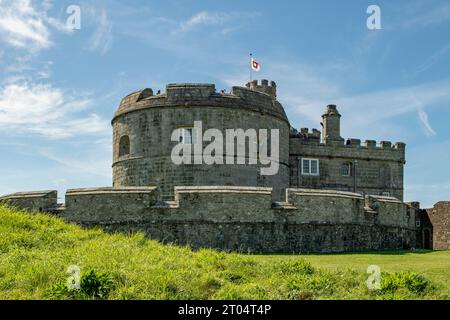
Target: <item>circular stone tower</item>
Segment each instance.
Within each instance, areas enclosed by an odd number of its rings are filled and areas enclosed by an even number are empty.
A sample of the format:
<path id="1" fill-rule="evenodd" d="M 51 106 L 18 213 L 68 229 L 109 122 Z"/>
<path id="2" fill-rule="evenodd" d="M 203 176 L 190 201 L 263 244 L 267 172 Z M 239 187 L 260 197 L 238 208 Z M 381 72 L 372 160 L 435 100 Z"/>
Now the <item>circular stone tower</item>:
<path id="1" fill-rule="evenodd" d="M 289 123 L 283 108 L 276 98 L 276 84 L 263 79 L 262 82 L 252 81 L 244 87 L 233 87 L 230 93 L 216 92 L 214 84 L 169 84 L 166 88 L 166 93 L 154 95 L 151 89 L 145 89 L 134 92 L 123 98 L 112 120 L 113 132 L 113 187 L 132 186 L 158 186 L 164 200 L 169 200 L 174 196 L 174 186 L 239 186 L 272 187 L 274 200 L 281 199 L 284 191 L 289 185 L 289 170 L 288 166 L 289 148 Z M 233 164 L 227 163 L 224 156 L 223 164 L 190 163 L 176 164 L 171 160 L 172 149 L 180 143 L 187 144 L 197 144 L 194 123 L 201 121 L 203 134 L 207 129 L 216 129 L 223 134 L 223 151 L 226 152 L 226 129 L 242 129 L 245 133 L 249 129 L 254 129 L 257 133 L 257 140 L 261 142 L 260 129 L 267 129 L 269 155 L 272 154 L 271 133 L 276 128 L 279 133 L 279 155 L 274 167 L 278 167 L 278 171 L 272 175 L 261 174 L 261 169 L 270 167 L 267 163 L 260 163 L 261 151 L 258 147 L 257 157 L 252 157 L 247 139 L 244 164 L 238 164 L 237 150 Z M 201 141 L 201 148 L 193 150 L 193 158 L 197 155 L 195 150 L 202 150 L 212 142 Z M 179 141 L 172 141 L 174 130 L 179 136 Z"/>

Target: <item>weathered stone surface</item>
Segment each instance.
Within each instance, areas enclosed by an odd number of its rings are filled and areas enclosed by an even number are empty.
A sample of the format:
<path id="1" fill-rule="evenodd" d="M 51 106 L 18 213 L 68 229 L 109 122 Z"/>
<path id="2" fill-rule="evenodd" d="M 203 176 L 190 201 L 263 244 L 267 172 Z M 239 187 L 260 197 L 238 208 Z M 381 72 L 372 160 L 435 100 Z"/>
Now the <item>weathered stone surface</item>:
<path id="1" fill-rule="evenodd" d="M 429 219 L 432 225 L 432 242 L 434 250 L 450 250 L 450 201 L 441 201 L 434 205 L 434 207 L 426 210 Z"/>
<path id="2" fill-rule="evenodd" d="M 36 211 L 40 212 L 53 210 L 57 208 L 57 190 L 49 190 L 47 191 L 19 192 L 13 194 L 2 196 L 0 198 L 0 202 L 5 202 L 11 205 L 30 211 Z"/>
<path id="3" fill-rule="evenodd" d="M 323 142 L 320 141 L 320 132 L 315 129 L 311 132 L 306 128 L 302 128 L 299 132 L 291 131 L 289 149 L 290 185 L 294 187 L 341 190 L 358 192 L 369 195 L 388 195 L 403 200 L 403 188 L 405 156 L 405 143 L 399 143 L 393 144 L 388 141 L 382 141 L 378 147 L 375 140 L 367 140 L 363 145 L 359 139 L 347 139 L 346 143 L 340 135 L 340 115 L 335 105 L 329 105 L 323 116 Z M 301 158 L 319 159 L 319 175 L 306 175 L 301 172 Z M 350 166 L 349 175 L 343 175 L 341 171 L 342 166 Z"/>
<path id="4" fill-rule="evenodd" d="M 151 238 L 165 242 L 188 244 L 196 248 L 203 247 L 260 252 L 332 252 L 402 248 L 405 243 L 414 245 L 415 241 L 414 217 L 410 217 L 406 211 L 406 205 L 392 198 L 379 197 L 375 201 L 379 204 L 374 212 L 365 209 L 375 202 L 372 198 L 370 203 L 359 194 L 335 191 L 302 189 L 287 189 L 285 203 L 291 204 L 288 211 L 272 207 L 271 188 L 219 186 L 176 187 L 173 201 L 159 203 L 156 188 L 123 190 L 106 189 L 70 190 L 66 196 L 66 209 L 62 216 L 66 219 L 86 225 L 99 225 L 111 230 L 144 232 Z M 388 218 L 396 215 L 396 219 Z"/>
<path id="5" fill-rule="evenodd" d="M 274 198 L 281 198 L 284 191 L 289 185 L 289 125 L 282 106 L 268 94 L 244 88 L 234 87 L 231 94 L 220 94 L 215 92 L 214 85 L 200 84 L 173 84 L 167 86 L 166 95 L 151 96 L 138 102 L 131 101 L 122 103 L 113 120 L 113 183 L 114 187 L 129 186 L 159 186 L 163 199 L 171 199 L 175 186 L 210 185 L 225 185 L 270 187 L 274 189 Z M 209 129 L 218 129 L 225 135 L 226 129 L 256 129 L 278 129 L 280 133 L 279 166 L 278 174 L 271 176 L 260 175 L 261 164 L 250 165 L 247 156 L 245 165 L 218 164 L 214 165 L 198 164 L 175 165 L 171 159 L 171 151 L 178 142 L 171 141 L 172 132 L 179 127 L 194 126 L 194 121 L 203 121 L 203 132 Z M 119 157 L 120 139 L 124 136 L 128 136 L 130 141 L 130 155 Z M 203 142 L 202 149 L 208 144 Z"/>

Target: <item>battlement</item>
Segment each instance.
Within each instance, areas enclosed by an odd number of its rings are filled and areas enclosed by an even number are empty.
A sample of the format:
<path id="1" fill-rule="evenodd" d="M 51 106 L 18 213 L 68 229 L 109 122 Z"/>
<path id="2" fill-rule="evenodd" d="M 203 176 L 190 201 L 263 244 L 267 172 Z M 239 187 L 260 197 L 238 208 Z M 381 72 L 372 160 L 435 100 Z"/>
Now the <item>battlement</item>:
<path id="1" fill-rule="evenodd" d="M 404 152 L 406 147 L 406 143 L 398 142 L 393 143 L 390 141 L 382 141 L 378 142 L 374 140 L 369 140 L 361 141 L 360 139 L 350 138 L 340 143 L 335 143 L 331 146 L 333 149 L 337 147 L 348 148 L 352 148 L 376 150 L 381 150 L 399 152 Z M 290 137 L 296 141 L 295 139 L 299 139 L 303 143 L 325 147 L 328 145 L 321 142 L 321 132 L 317 129 L 301 128 L 300 131 L 295 130 L 291 131 Z"/>
<path id="2" fill-rule="evenodd" d="M 168 101 L 189 100 L 200 100 L 209 98 L 212 95 L 216 93 L 215 86 L 214 84 L 194 84 L 184 83 L 182 84 L 168 84 L 166 87 L 166 95 Z"/>
<path id="3" fill-rule="evenodd" d="M 262 80 L 260 85 L 256 80 L 244 87 L 242 86 L 233 86 L 230 92 L 221 91 L 217 92 L 214 84 L 194 83 L 182 83 L 168 84 L 164 93 L 159 92 L 153 96 L 153 90 L 149 88 L 136 91 L 123 98 L 120 105 L 113 118 L 113 123 L 115 118 L 123 114 L 135 111 L 150 108 L 183 107 L 209 107 L 232 108 L 244 110 L 250 109 L 259 112 L 267 113 L 283 119 L 287 121 L 287 117 L 282 106 L 276 99 L 276 86 L 274 82 L 270 83 L 266 80 Z"/>
<path id="4" fill-rule="evenodd" d="M 291 132 L 291 137 L 298 138 L 302 139 L 305 143 L 312 143 L 319 144 L 321 141 L 321 132 L 317 129 L 313 128 L 310 132 L 309 128 L 301 128 L 300 131 L 295 130 L 292 134 Z"/>
<path id="5" fill-rule="evenodd" d="M 131 93 L 122 99 L 120 105 L 123 105 L 138 102 L 149 97 L 153 96 L 153 90 L 150 88 L 144 88 L 146 89 L 141 89 Z"/>
<path id="6" fill-rule="evenodd" d="M 347 147 L 358 147 L 370 149 L 378 149 L 389 150 L 393 149 L 395 150 L 404 151 L 406 146 L 405 143 L 397 142 L 393 144 L 392 143 L 391 141 L 381 141 L 378 143 L 374 140 L 366 140 L 362 143 L 360 139 L 358 139 L 351 138 L 346 140 L 345 145 Z"/>
<path id="7" fill-rule="evenodd" d="M 264 79 L 259 83 L 256 79 L 246 84 L 246 87 L 252 90 L 264 93 L 269 95 L 274 98 L 276 98 L 276 88 L 277 90 L 276 84 L 274 81 L 270 81 L 270 85 L 268 80 Z"/>

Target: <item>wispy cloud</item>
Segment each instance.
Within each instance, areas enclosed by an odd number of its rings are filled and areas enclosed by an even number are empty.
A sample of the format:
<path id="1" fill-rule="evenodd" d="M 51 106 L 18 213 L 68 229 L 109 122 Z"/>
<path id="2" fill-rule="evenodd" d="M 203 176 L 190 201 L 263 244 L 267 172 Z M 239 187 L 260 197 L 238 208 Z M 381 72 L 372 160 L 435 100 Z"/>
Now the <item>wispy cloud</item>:
<path id="1" fill-rule="evenodd" d="M 450 78 L 446 80 L 419 85 L 402 87 L 385 90 L 376 90 L 358 94 L 350 93 L 336 81 L 326 75 L 331 73 L 321 66 L 315 67 L 292 63 L 288 64 L 272 62 L 264 67 L 272 79 L 276 79 L 278 86 L 278 99 L 282 102 L 294 125 L 318 127 L 325 105 L 332 103 L 336 104 L 343 115 L 343 133 L 355 137 L 370 139 L 404 139 L 408 137 L 408 128 L 398 124 L 399 117 L 408 114 L 413 115 L 418 112 L 421 127 L 429 137 L 436 134 L 429 121 L 426 109 L 432 107 L 444 107 L 450 105 Z M 248 79 L 241 73 L 224 75 L 221 80 L 230 85 L 243 84 Z"/>
<path id="2" fill-rule="evenodd" d="M 450 3 L 446 2 L 441 2 L 439 5 L 431 6 L 427 3 L 427 8 L 418 7 L 418 12 L 416 12 L 411 15 L 406 15 L 402 23 L 402 27 L 406 29 L 425 28 L 434 26 L 439 25 L 446 22 L 450 20 Z"/>
<path id="3" fill-rule="evenodd" d="M 41 148 L 37 151 L 40 155 L 61 165 L 68 168 L 74 172 L 109 178 L 111 177 L 111 159 L 110 152 L 104 148 L 99 148 L 95 149 L 90 146 L 86 149 L 89 151 L 84 153 L 82 157 L 71 155 L 64 155 L 59 152 L 50 148 Z M 108 141 L 106 145 L 111 145 L 112 141 Z"/>
<path id="4" fill-rule="evenodd" d="M 144 16 L 139 12 L 131 11 L 135 18 L 132 23 L 125 24 L 119 20 L 117 29 L 120 34 L 141 39 L 151 46 L 185 56 L 190 55 L 204 58 L 202 57 L 210 50 L 205 47 L 205 42 L 209 39 L 213 40 L 210 45 L 214 47 L 214 42 L 218 37 L 229 36 L 234 32 L 247 26 L 252 24 L 261 14 L 260 12 L 246 12 L 234 11 L 230 12 L 216 11 L 207 11 L 205 10 L 194 13 L 186 18 L 176 18 L 172 16 L 163 16 L 153 13 L 148 13 Z M 202 42 L 202 48 L 198 47 L 194 44 Z M 116 12 L 111 12 L 115 16 L 121 16 Z"/>
<path id="5" fill-rule="evenodd" d="M 436 133 L 429 123 L 428 114 L 424 111 L 420 109 L 419 108 L 418 113 L 419 119 L 422 125 L 427 136 L 437 135 L 436 134 Z"/>
<path id="6" fill-rule="evenodd" d="M 112 24 L 108 17 L 107 13 L 103 8 L 99 15 L 96 29 L 90 39 L 89 44 L 89 48 L 94 51 L 99 51 L 102 55 L 108 52 L 111 47 L 113 39 L 112 34 Z"/>
<path id="7" fill-rule="evenodd" d="M 78 97 L 54 87 L 50 84 L 22 83 L 10 83 L 0 88 L 0 131 L 6 134 L 35 134 L 54 139 L 67 138 L 75 135 L 92 134 L 101 134 L 109 131 L 108 122 L 103 119 L 94 113 L 87 115 L 80 113 L 90 106 L 91 102 L 88 98 Z"/>
<path id="8" fill-rule="evenodd" d="M 413 74 L 416 75 L 425 71 L 429 69 L 434 65 L 448 53 L 450 52 L 450 43 L 448 43 L 445 45 L 440 49 L 431 55 L 421 64 L 414 70 Z"/>
<path id="9" fill-rule="evenodd" d="M 220 26 L 231 19 L 233 16 L 233 14 L 221 12 L 217 13 L 205 11 L 202 11 L 197 13 L 191 17 L 187 20 L 180 23 L 179 29 L 173 32 L 181 31 L 179 32 L 186 32 L 198 26 Z"/>
<path id="10" fill-rule="evenodd" d="M 32 0 L 2 0 L 0 3 L 0 38 L 7 44 L 16 48 L 26 49 L 33 52 L 50 47 L 52 45 L 51 36 L 51 28 L 61 31 L 71 32 L 65 25 L 56 19 L 47 16 L 47 12 L 51 6 L 51 1 L 44 1 L 41 6 L 33 6 Z"/>

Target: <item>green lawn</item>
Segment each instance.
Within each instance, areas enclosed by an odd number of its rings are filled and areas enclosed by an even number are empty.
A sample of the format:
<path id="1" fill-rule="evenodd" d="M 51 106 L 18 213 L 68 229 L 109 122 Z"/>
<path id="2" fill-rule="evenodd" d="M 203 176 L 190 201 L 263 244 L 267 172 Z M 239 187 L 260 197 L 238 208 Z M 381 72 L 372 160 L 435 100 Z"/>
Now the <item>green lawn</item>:
<path id="1" fill-rule="evenodd" d="M 189 248 L 162 244 L 147 239 L 141 234 L 124 235 L 106 233 L 99 229 L 84 229 L 55 217 L 43 214 L 30 214 L 0 205 L 0 299 L 450 299 L 449 283 L 450 275 L 450 252 L 396 252 L 324 255 L 250 255 L 220 252 L 206 249 L 195 251 Z M 372 264 L 380 265 L 382 273 L 381 290 L 368 290 L 366 268 Z M 77 266 L 81 269 L 80 289 L 71 289 L 67 284 L 69 266 Z"/>
<path id="2" fill-rule="evenodd" d="M 412 271 L 421 274 L 438 283 L 450 288 L 450 251 L 434 251 L 418 250 L 416 251 L 393 251 L 335 254 L 313 254 L 301 255 L 305 260 L 316 266 L 327 269 L 332 270 L 354 269 L 365 273 L 369 265 L 378 265 L 382 272 Z M 288 255 L 261 255 L 256 258 L 266 261 L 275 261 L 287 259 Z"/>

